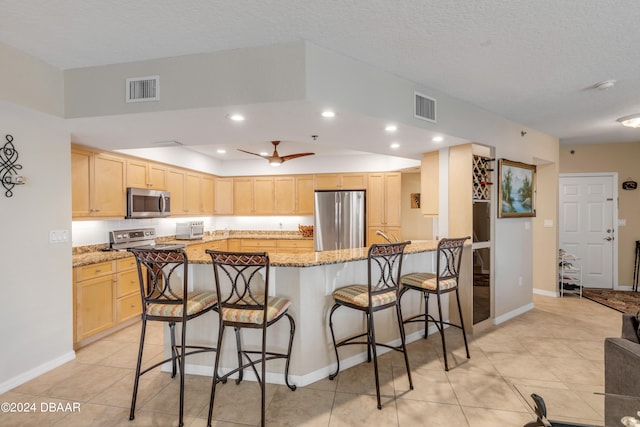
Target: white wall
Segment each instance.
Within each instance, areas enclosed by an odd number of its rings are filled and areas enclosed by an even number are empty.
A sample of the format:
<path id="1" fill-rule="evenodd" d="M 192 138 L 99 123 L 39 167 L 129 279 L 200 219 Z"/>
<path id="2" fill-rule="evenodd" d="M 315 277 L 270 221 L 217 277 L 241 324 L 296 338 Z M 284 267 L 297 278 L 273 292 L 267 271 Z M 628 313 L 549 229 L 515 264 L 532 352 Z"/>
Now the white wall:
<path id="1" fill-rule="evenodd" d="M 49 230 L 71 230 L 70 135 L 61 126 L 62 120 L 0 101 L 0 144 L 4 146 L 6 133 L 14 137 L 13 143 L 18 153 L 18 163 L 22 165 L 21 173 L 26 179 L 26 184 L 14 187 L 12 197 L 5 197 L 4 190 L 0 195 L 0 235 L 2 240 L 0 262 L 3 307 L 0 311 L 0 334 L 3 338 L 3 349 L 0 353 L 0 394 L 75 357 L 72 339 L 72 293 L 71 242 L 60 244 L 49 244 Z"/>

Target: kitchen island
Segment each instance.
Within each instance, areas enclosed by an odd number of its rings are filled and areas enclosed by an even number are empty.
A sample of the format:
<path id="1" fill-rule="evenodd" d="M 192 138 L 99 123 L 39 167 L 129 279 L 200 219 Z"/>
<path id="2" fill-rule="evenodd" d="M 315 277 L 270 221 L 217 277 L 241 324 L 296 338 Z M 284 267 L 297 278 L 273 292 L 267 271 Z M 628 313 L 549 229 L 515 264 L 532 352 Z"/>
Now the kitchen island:
<path id="1" fill-rule="evenodd" d="M 332 293 L 336 288 L 355 283 L 367 284 L 367 248 L 332 251 L 270 255 L 270 293 L 288 298 L 292 302 L 288 312 L 295 318 L 296 328 L 291 358 L 290 375 L 291 381 L 298 386 L 303 386 L 327 377 L 335 368 L 335 356 L 328 326 L 328 312 L 333 304 Z M 403 274 L 418 271 L 434 271 L 437 241 L 419 241 L 407 246 L 403 263 Z M 190 280 L 196 290 L 215 288 L 210 256 L 202 253 L 190 255 Z M 197 344 L 210 345 L 216 342 L 218 328 L 217 315 L 199 317 L 189 323 L 188 341 Z M 364 330 L 364 316 L 356 310 L 337 310 L 335 317 L 337 339 Z M 386 310 L 375 314 L 377 341 L 387 343 L 400 343 L 394 310 Z M 221 373 L 229 372 L 237 365 L 235 339 L 232 330 L 226 330 L 221 361 Z M 209 354 L 193 355 L 187 363 L 187 373 L 206 375 L 212 375 L 213 355 Z M 288 341 L 288 322 L 282 320 L 268 329 L 268 343 L 279 350 L 285 349 Z M 366 346 L 348 346 L 340 351 L 342 370 L 366 360 Z M 418 293 L 407 293 L 401 301 L 404 317 L 423 311 L 423 297 Z M 267 382 L 283 384 L 284 361 L 278 360 L 267 362 Z M 259 348 L 260 331 L 244 330 L 243 335 L 243 348 Z M 407 325 L 407 342 L 419 339 L 422 335 L 420 325 Z M 470 281 L 471 271 L 462 271 L 461 286 Z M 245 377 L 252 378 L 252 372 L 245 370 Z M 169 342 L 168 332 L 165 330 L 165 343 Z M 437 313 L 435 304 L 429 311 Z M 444 316 L 448 317 L 446 302 Z M 464 252 L 470 252 L 468 244 Z"/>

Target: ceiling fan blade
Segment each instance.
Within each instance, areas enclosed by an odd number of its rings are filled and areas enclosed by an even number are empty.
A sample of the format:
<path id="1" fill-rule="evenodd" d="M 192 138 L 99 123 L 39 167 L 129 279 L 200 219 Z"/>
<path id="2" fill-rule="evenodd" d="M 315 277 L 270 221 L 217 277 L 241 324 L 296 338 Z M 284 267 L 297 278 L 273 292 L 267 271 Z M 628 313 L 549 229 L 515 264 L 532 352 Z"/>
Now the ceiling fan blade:
<path id="1" fill-rule="evenodd" d="M 310 153 L 300 153 L 282 156 L 280 156 L 283 162 L 289 160 L 301 157 L 308 156 L 316 154 L 314 153 L 308 152 Z"/>
<path id="2" fill-rule="evenodd" d="M 260 154 L 247 151 L 245 150 L 239 149 L 237 150 L 248 154 L 249 154 L 257 156 L 268 159 L 270 156 L 265 156 Z"/>

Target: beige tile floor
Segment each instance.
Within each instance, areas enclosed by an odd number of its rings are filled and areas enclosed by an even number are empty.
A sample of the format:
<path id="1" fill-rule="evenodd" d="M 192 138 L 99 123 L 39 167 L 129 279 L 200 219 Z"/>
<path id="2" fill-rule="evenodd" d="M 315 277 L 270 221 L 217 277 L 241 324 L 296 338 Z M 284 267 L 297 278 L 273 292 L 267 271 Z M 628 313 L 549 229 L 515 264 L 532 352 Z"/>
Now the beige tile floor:
<path id="1" fill-rule="evenodd" d="M 292 392 L 282 385 L 267 385 L 267 425 L 272 426 L 468 426 L 472 427 L 523 426 L 536 418 L 527 402 L 533 391 L 545 398 L 550 418 L 603 425 L 603 399 L 598 393 L 604 389 L 603 358 L 603 339 L 620 334 L 620 313 L 579 297 L 552 298 L 535 295 L 535 309 L 500 325 L 470 337 L 471 360 L 465 358 L 459 330 L 448 330 L 451 371 L 444 372 L 441 346 L 437 335 L 410 344 L 408 348 L 415 390 L 409 391 L 402 355 L 395 353 L 380 357 L 383 409 L 377 411 L 372 366 L 366 363 L 344 371 L 333 381 L 323 380 Z M 38 412 L 29 414 L 0 413 L 0 426 L 177 426 L 178 396 L 178 381 L 157 370 L 142 376 L 135 421 L 128 421 L 128 415 L 140 326 L 135 325 L 78 351 L 77 359 L 3 394 L 0 401 L 35 404 Z M 240 385 L 230 382 L 220 387 L 214 412 L 215 426 L 259 425 L 259 389 L 255 383 L 245 381 Z M 210 377 L 188 376 L 186 382 L 185 426 L 205 426 L 210 388 Z M 147 342 L 146 360 L 156 359 L 162 354 L 162 330 L 153 327 Z M 42 405 L 80 403 L 78 412 L 41 412 Z"/>

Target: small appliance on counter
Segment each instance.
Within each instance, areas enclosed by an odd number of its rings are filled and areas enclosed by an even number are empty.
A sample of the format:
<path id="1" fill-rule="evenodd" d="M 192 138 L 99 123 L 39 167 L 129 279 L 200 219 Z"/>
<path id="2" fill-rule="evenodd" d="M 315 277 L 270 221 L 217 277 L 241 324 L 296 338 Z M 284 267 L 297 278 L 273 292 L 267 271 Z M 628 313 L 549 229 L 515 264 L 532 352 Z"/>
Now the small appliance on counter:
<path id="1" fill-rule="evenodd" d="M 202 239 L 204 235 L 204 221 L 188 221 L 186 222 L 181 222 L 176 224 L 176 239 L 185 240 L 191 240 Z"/>
<path id="2" fill-rule="evenodd" d="M 156 244 L 155 240 L 156 234 L 154 228 L 140 228 L 142 229 L 118 230 L 112 231 L 109 233 L 110 237 L 110 249 L 113 250 L 125 251 L 132 248 L 147 249 L 183 249 L 187 246 L 184 244 L 173 243 L 165 244 Z"/>

